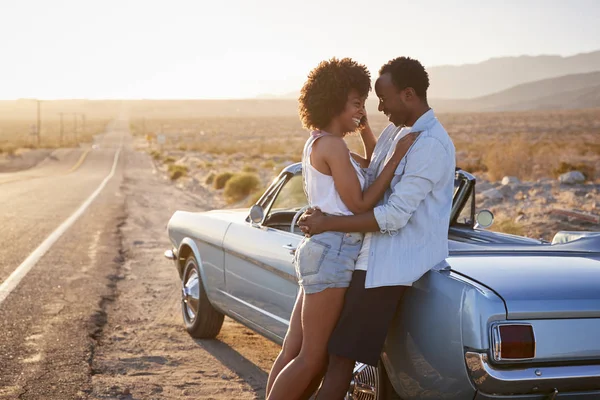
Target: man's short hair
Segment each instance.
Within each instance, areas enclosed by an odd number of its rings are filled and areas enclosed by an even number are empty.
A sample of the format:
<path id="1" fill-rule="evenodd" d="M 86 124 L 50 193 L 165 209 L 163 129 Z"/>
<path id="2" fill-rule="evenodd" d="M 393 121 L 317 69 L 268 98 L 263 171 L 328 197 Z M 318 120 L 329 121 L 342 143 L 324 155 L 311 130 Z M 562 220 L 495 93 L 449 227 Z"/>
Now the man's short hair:
<path id="1" fill-rule="evenodd" d="M 308 78 L 301 90 L 299 101 L 299 113 L 303 126 L 308 129 L 324 129 L 334 117 L 344 111 L 350 91 L 355 90 L 362 97 L 366 97 L 371 89 L 370 73 L 365 66 L 356 62 L 349 58 L 338 59 L 334 58 L 322 62 L 308 74 Z"/>
<path id="2" fill-rule="evenodd" d="M 379 73 L 380 76 L 386 73 L 390 73 L 391 75 L 392 81 L 399 90 L 409 87 L 413 88 L 416 93 L 421 99 L 426 100 L 427 98 L 427 90 L 429 86 L 429 79 L 428 74 L 423 66 L 418 60 L 407 57 L 398 57 L 390 61 L 381 67 Z"/>

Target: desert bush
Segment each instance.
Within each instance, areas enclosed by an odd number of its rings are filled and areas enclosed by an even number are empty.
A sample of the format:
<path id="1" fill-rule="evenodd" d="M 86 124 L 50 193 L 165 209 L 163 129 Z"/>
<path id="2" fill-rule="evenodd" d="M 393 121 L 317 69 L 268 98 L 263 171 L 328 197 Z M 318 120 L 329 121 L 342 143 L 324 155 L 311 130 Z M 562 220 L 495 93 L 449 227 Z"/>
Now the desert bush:
<path id="1" fill-rule="evenodd" d="M 205 182 L 205 184 L 209 185 L 213 184 L 214 181 L 216 176 L 214 172 L 213 174 L 212 172 L 206 177 Z"/>
<path id="2" fill-rule="evenodd" d="M 260 180 L 256 174 L 248 173 L 241 173 L 230 178 L 225 185 L 224 194 L 225 198 L 230 202 L 236 202 L 243 199 L 260 186 Z"/>
<path id="3" fill-rule="evenodd" d="M 524 234 L 524 227 L 518 223 L 512 220 L 508 219 L 507 220 L 495 221 L 490 230 L 514 235 L 523 236 Z"/>
<path id="4" fill-rule="evenodd" d="M 162 156 L 161 152 L 155 149 L 150 151 L 150 154 L 154 160 L 160 160 Z"/>
<path id="5" fill-rule="evenodd" d="M 234 174 L 230 172 L 225 172 L 218 174 L 214 179 L 214 188 L 217 189 L 223 189 L 228 181 L 234 176 Z"/>
<path id="6" fill-rule="evenodd" d="M 264 188 L 263 190 L 258 190 L 253 193 L 248 197 L 248 201 L 246 203 L 247 206 L 249 207 L 257 203 L 260 198 L 264 192 Z"/>
<path id="7" fill-rule="evenodd" d="M 266 161 L 262 163 L 262 167 L 266 169 L 273 169 L 275 166 L 275 164 L 273 160 L 266 160 Z"/>
<path id="8" fill-rule="evenodd" d="M 172 156 L 166 156 L 168 157 L 164 158 L 163 162 L 167 164 L 170 164 L 175 162 L 177 160 Z"/>
<path id="9" fill-rule="evenodd" d="M 584 175 L 587 180 L 593 180 L 595 175 L 595 169 L 592 165 L 580 163 L 575 165 L 567 162 L 561 161 L 557 167 L 553 169 L 552 173 L 555 178 L 557 178 L 561 175 L 567 172 L 575 171 L 579 171 Z"/>
<path id="10" fill-rule="evenodd" d="M 176 180 L 180 178 L 181 177 L 186 176 L 189 171 L 187 166 L 183 165 L 180 165 L 173 164 L 169 165 L 168 170 L 169 176 L 171 180 Z"/>
<path id="11" fill-rule="evenodd" d="M 465 171 L 470 172 L 468 173 L 485 172 L 487 171 L 487 167 L 486 165 L 482 163 L 481 159 L 470 159 L 472 160 L 467 160 L 463 162 L 457 162 L 457 167 L 459 167 Z"/>
<path id="12" fill-rule="evenodd" d="M 14 146 L 8 145 L 0 145 L 0 154 L 5 154 L 10 156 L 15 154 L 16 149 Z"/>
<path id="13" fill-rule="evenodd" d="M 506 142 L 499 140 L 490 143 L 488 150 L 484 153 L 482 161 L 487 169 L 489 179 L 494 180 L 498 180 L 507 175 L 514 176 L 524 179 L 530 176 L 533 170 L 533 165 L 529 162 L 532 158 L 533 154 L 531 147 L 527 145 L 523 138 L 519 137 Z"/>
<path id="14" fill-rule="evenodd" d="M 245 172 L 250 173 L 257 172 L 257 170 L 256 168 L 252 166 L 247 165 L 243 167 L 242 171 Z"/>

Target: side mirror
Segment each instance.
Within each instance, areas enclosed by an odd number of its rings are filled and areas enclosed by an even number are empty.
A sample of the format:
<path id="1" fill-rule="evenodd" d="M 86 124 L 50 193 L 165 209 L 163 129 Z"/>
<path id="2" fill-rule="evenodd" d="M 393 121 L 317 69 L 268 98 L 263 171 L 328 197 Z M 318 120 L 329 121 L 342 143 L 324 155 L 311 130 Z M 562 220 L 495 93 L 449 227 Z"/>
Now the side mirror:
<path id="1" fill-rule="evenodd" d="M 476 219 L 476 223 L 475 228 L 481 228 L 486 229 L 492 226 L 494 220 L 494 216 L 492 212 L 488 210 L 483 210 L 479 212 L 478 212 L 475 218 Z"/>
<path id="2" fill-rule="evenodd" d="M 264 212 L 263 207 L 256 204 L 251 207 L 250 212 L 250 219 L 252 222 L 257 224 L 263 221 L 264 217 Z"/>

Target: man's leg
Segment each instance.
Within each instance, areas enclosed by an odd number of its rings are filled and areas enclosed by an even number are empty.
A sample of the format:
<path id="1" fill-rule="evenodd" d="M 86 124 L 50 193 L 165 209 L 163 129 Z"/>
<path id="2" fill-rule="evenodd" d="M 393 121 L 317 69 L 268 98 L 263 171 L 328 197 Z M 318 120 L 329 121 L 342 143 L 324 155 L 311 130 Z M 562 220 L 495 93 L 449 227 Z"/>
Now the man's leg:
<path id="1" fill-rule="evenodd" d="M 394 286 L 365 289 L 366 271 L 356 270 L 354 274 L 346 295 L 342 313 L 329 342 L 328 350 L 330 355 L 329 364 L 322 387 L 318 394 L 317 399 L 324 400 L 335 400 L 342 399 L 348 390 L 352 376 L 355 360 L 373 366 L 377 366 L 389 326 L 393 318 L 400 300 L 406 289 L 404 286 Z"/>
<path id="2" fill-rule="evenodd" d="M 333 355 L 329 355 L 329 364 L 323 383 L 316 396 L 316 400 L 334 400 L 343 399 L 348 390 L 352 375 L 355 363 L 355 361 L 341 356 Z"/>

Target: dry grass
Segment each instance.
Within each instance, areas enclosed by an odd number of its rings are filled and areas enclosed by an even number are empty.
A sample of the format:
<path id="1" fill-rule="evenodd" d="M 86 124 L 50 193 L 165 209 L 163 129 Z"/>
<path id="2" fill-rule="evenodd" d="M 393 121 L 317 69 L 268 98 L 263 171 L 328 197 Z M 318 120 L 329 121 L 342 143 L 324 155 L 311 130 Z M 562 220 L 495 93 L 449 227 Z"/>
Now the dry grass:
<path id="1" fill-rule="evenodd" d="M 505 233 L 520 236 L 524 236 L 524 227 L 520 224 L 509 219 L 504 220 L 495 221 L 490 230 L 492 231 Z"/>
<path id="2" fill-rule="evenodd" d="M 104 132 L 109 119 L 90 119 L 85 121 L 85 131 L 80 120 L 78 121 L 77 130 L 76 132 L 74 122 L 66 118 L 63 124 L 63 132 L 61 141 L 61 135 L 60 120 L 47 118 L 42 120 L 39 144 L 37 135 L 31 133 L 35 131 L 35 119 L 0 119 L 0 153 L 13 153 L 19 148 L 45 148 L 74 147 L 81 143 L 91 142 L 93 136 Z"/>
<path id="3" fill-rule="evenodd" d="M 214 177 L 214 188 L 218 190 L 224 188 L 226 184 L 234 175 L 232 172 L 223 172 Z"/>
<path id="4" fill-rule="evenodd" d="M 189 171 L 188 167 L 184 165 L 170 164 L 168 168 L 168 173 L 171 180 L 176 180 L 187 175 Z"/>
<path id="5" fill-rule="evenodd" d="M 256 174 L 250 173 L 241 173 L 230 178 L 225 185 L 224 191 L 224 195 L 229 203 L 237 202 L 245 198 L 260 186 L 260 179 Z"/>
<path id="6" fill-rule="evenodd" d="M 600 109 L 587 110 L 518 112 L 506 113 L 483 113 L 443 114 L 438 117 L 452 137 L 457 150 L 457 164 L 466 170 L 479 174 L 487 174 L 486 179 L 498 180 L 507 175 L 517 176 L 522 180 L 533 180 L 544 177 L 553 177 L 563 162 L 581 169 L 588 173 L 598 168 L 596 164 L 600 158 Z M 162 132 L 166 137 L 165 149 L 182 149 L 225 156 L 230 160 L 250 159 L 252 167 L 259 166 L 266 169 L 271 169 L 281 163 L 299 161 L 307 133 L 301 126 L 296 115 L 252 118 L 248 117 L 182 119 L 145 119 L 146 132 Z M 370 115 L 371 126 L 374 132 L 379 133 L 389 122 L 381 115 Z M 346 138 L 352 151 L 362 152 L 362 146 L 357 134 Z M 138 131 L 142 120 L 136 120 L 131 123 Z"/>

